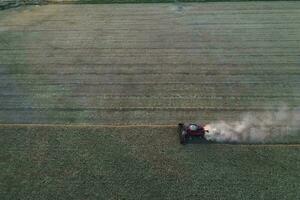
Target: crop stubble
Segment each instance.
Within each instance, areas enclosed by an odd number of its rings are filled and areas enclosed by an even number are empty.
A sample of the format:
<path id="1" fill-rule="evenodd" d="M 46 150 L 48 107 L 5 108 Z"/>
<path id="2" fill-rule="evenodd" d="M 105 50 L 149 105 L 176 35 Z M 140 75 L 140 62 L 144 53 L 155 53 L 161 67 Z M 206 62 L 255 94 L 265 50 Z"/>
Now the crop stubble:
<path id="1" fill-rule="evenodd" d="M 178 4 L 106 5 L 97 6 L 87 5 L 53 5 L 21 8 L 17 11 L 7 10 L 0 13 L 1 20 L 0 75 L 1 106 L 0 123 L 45 123 L 132 124 L 171 124 L 180 121 L 208 121 L 223 119 L 237 119 L 240 114 L 248 111 L 259 112 L 275 109 L 284 103 L 292 107 L 299 107 L 300 74 L 299 65 L 300 39 L 299 4 L 295 2 L 260 3 L 208 4 Z"/>

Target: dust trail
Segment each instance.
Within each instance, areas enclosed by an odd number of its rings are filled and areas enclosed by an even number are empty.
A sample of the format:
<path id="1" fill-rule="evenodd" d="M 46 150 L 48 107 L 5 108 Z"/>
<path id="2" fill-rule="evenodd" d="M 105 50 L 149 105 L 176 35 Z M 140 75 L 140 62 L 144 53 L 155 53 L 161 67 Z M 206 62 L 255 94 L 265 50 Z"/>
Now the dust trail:
<path id="1" fill-rule="evenodd" d="M 248 113 L 241 115 L 241 119 L 237 121 L 222 121 L 211 123 L 205 126 L 205 129 L 209 131 L 206 135 L 206 139 L 213 141 L 222 142 L 245 143 L 267 143 L 276 140 L 278 141 L 278 138 L 284 138 L 289 135 L 293 134 L 297 134 L 297 131 L 300 130 L 300 108 L 291 110 L 286 106 L 281 106 L 277 111 L 271 112 L 266 112 L 261 114 L 253 113 Z"/>

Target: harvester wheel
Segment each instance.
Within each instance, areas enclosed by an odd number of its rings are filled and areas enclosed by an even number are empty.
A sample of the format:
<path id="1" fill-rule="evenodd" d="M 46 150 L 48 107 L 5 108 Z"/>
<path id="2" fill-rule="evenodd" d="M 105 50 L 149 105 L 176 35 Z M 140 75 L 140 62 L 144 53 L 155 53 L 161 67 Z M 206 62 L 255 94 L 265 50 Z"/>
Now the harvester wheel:
<path id="1" fill-rule="evenodd" d="M 181 144 L 186 144 L 186 132 L 183 128 L 184 125 L 181 123 L 179 124 L 178 125 L 178 129 L 179 139 Z"/>
<path id="2" fill-rule="evenodd" d="M 187 140 L 186 135 L 186 131 L 180 131 L 182 132 L 178 134 L 181 134 L 179 136 L 181 145 L 182 144 L 186 144 L 186 138 Z"/>

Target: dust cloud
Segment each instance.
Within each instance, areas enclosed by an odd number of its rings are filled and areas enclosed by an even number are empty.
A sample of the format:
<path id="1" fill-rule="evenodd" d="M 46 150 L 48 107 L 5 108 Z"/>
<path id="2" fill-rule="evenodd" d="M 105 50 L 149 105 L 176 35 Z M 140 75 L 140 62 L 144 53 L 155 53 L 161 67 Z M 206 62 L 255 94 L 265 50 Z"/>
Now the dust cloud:
<path id="1" fill-rule="evenodd" d="M 219 142 L 238 143 L 263 143 L 272 142 L 274 139 L 283 138 L 292 134 L 297 134 L 297 131 L 290 131 L 293 130 L 300 130 L 300 108 L 290 110 L 287 106 L 282 106 L 276 110 L 262 113 L 246 113 L 241 115 L 240 120 L 234 121 L 220 121 L 211 123 L 206 125 L 205 129 L 209 131 L 205 136 L 207 140 Z"/>

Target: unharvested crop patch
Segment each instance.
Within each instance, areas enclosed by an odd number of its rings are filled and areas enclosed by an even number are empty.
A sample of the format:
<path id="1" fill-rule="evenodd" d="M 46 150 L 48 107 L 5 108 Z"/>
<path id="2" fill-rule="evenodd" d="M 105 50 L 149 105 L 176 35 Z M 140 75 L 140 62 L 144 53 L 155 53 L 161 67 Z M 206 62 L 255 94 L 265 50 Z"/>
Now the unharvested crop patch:
<path id="1" fill-rule="evenodd" d="M 218 198 L 227 199 L 246 199 L 257 197 L 297 199 L 300 195 L 298 188 L 299 182 L 297 178 L 299 170 L 299 144 L 240 145 L 220 144 L 194 144 L 183 146 L 178 143 L 176 131 L 176 127 L 124 126 L 65 125 L 0 125 L 1 137 L 1 159 L 3 168 L 0 175 L 2 177 L 1 194 L 4 198 L 69 198 L 74 197 L 78 199 L 103 197 L 104 198 L 151 198 L 181 199 L 186 198 L 197 199 L 201 198 L 208 199 Z"/>

